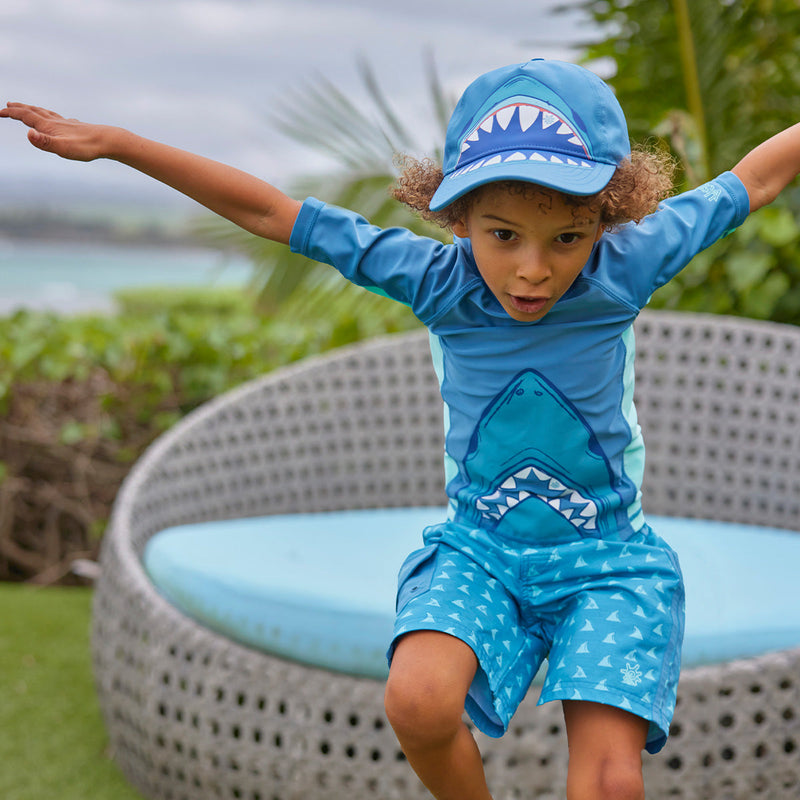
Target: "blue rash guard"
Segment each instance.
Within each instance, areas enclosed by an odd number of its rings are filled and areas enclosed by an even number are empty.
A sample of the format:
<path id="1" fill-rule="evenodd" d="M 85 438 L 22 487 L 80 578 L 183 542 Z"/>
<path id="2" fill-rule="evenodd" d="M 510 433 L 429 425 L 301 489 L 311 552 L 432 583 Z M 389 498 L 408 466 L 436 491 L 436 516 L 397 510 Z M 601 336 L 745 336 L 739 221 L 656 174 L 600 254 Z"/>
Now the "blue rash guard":
<path id="1" fill-rule="evenodd" d="M 512 543 L 555 544 L 610 535 L 625 540 L 644 526 L 640 492 L 644 462 L 644 446 L 633 403 L 633 321 L 654 291 L 673 277 L 698 253 L 742 223 L 750 210 L 746 190 L 734 173 L 725 173 L 712 182 L 663 202 L 656 213 L 601 237 L 578 278 L 547 315 L 534 323 L 511 319 L 480 277 L 467 238 L 447 245 L 397 228 L 381 230 L 355 214 L 308 199 L 301 209 L 291 237 L 292 250 L 331 265 L 356 284 L 380 291 L 409 306 L 430 331 L 433 358 L 445 406 L 446 452 L 446 485 L 452 522 L 488 531 Z"/>

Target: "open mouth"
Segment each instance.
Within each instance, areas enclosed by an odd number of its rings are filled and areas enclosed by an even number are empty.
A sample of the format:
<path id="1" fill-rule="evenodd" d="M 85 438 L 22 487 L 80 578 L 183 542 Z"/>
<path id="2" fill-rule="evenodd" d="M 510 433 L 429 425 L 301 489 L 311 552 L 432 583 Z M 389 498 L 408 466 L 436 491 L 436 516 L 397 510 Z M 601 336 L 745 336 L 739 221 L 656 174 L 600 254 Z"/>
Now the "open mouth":
<path id="1" fill-rule="evenodd" d="M 548 298 L 542 297 L 529 297 L 513 295 L 509 295 L 512 307 L 519 312 L 527 314 L 534 314 L 539 312 L 545 308 L 548 302 Z"/>
<path id="2" fill-rule="evenodd" d="M 535 466 L 526 466 L 507 477 L 497 490 L 491 494 L 480 497 L 476 503 L 477 509 L 498 523 L 508 511 L 521 503 L 532 499 L 546 504 L 581 532 L 594 532 L 597 528 L 596 520 L 598 512 L 597 505 L 590 499 L 585 497 L 578 491 L 565 485 L 557 479 Z"/>

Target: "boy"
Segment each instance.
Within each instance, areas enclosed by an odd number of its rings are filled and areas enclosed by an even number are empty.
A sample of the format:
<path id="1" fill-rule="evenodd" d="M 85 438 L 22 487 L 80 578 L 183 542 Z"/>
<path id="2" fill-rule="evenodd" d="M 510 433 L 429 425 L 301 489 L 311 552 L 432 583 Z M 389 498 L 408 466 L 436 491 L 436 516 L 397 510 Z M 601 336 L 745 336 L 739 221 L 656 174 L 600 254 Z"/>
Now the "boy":
<path id="1" fill-rule="evenodd" d="M 246 229 L 332 265 L 354 282 L 381 290 L 410 306 L 431 332 L 432 351 L 445 404 L 448 520 L 424 530 L 425 547 L 412 554 L 401 569 L 385 708 L 409 762 L 439 800 L 489 800 L 477 746 L 461 718 L 465 706 L 480 730 L 501 736 L 545 656 L 550 662 L 540 701 L 562 701 L 570 751 L 567 793 L 570 800 L 644 798 L 640 751 L 657 752 L 665 743 L 675 700 L 683 625 L 683 584 L 675 553 L 647 526 L 639 500 L 644 450 L 634 408 L 632 322 L 655 288 L 670 279 L 699 251 L 743 222 L 749 212 L 771 201 L 800 170 L 800 125 L 786 130 L 751 152 L 730 173 L 655 208 L 667 184 L 663 161 L 630 151 L 625 117 L 607 86 L 586 69 L 560 62 L 533 60 L 482 75 L 465 91 L 448 126 L 443 173 L 412 163 L 397 187 L 398 197 L 454 230 L 456 242 L 447 246 L 397 229 L 379 231 L 357 216 L 310 199 L 301 205 L 255 177 L 116 128 L 79 123 L 35 107 L 12 103 L 0 113 L 28 124 L 33 145 L 71 159 L 113 158 L 165 182 Z"/>

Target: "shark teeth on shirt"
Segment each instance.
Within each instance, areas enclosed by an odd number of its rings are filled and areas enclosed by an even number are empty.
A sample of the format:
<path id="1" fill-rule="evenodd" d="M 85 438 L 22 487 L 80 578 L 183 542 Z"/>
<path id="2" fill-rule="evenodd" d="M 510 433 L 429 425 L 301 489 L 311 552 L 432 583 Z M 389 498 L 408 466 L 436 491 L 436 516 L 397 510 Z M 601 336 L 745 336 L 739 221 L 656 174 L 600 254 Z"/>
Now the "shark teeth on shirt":
<path id="1" fill-rule="evenodd" d="M 596 530 L 597 507 L 594 502 L 537 467 L 527 466 L 506 478 L 496 491 L 478 499 L 476 503 L 477 510 L 499 522 L 510 509 L 532 498 L 544 503 L 558 513 L 580 531 L 592 532 Z"/>

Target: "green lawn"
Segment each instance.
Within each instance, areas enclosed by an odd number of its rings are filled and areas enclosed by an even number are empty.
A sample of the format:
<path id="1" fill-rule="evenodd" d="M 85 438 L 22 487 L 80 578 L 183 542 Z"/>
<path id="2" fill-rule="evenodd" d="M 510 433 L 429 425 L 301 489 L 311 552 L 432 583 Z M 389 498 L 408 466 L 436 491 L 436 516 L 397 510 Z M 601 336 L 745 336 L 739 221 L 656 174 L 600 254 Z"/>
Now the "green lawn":
<path id="1" fill-rule="evenodd" d="M 141 796 L 130 787 L 106 753 L 107 741 L 94 691 L 89 652 L 91 590 L 74 588 L 38 588 L 0 583 L 0 784 L 0 797 L 7 800 L 141 800 Z"/>

